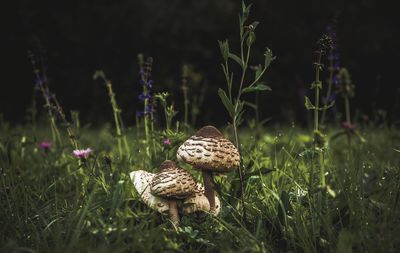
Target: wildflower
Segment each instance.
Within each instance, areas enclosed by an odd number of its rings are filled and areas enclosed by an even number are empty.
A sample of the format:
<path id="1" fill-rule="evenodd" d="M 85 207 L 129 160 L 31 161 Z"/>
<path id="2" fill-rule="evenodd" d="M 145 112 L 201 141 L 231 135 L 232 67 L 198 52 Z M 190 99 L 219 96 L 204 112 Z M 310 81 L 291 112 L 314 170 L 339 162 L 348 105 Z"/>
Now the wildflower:
<path id="1" fill-rule="evenodd" d="M 86 149 L 81 149 L 83 150 L 76 149 L 78 150 L 73 150 L 73 153 L 72 153 L 75 157 L 83 159 L 88 157 L 92 151 L 91 147 Z"/>
<path id="2" fill-rule="evenodd" d="M 349 98 L 354 97 L 354 90 L 355 86 L 352 82 L 350 75 L 347 69 L 342 67 L 336 77 L 338 83 L 336 88 L 337 88 L 336 92 L 339 94 L 341 94 L 343 98 Z"/>
<path id="3" fill-rule="evenodd" d="M 325 52 L 330 50 L 334 48 L 335 45 L 334 44 L 333 40 L 330 35 L 324 34 L 318 41 L 317 43 L 318 47 L 318 52 L 325 54 Z"/>
<path id="4" fill-rule="evenodd" d="M 342 122 L 341 124 L 341 128 L 343 128 L 345 130 L 350 132 L 351 133 L 355 133 L 356 129 L 356 125 L 352 124 L 348 122 Z"/>
<path id="5" fill-rule="evenodd" d="M 145 99 L 149 99 L 152 97 L 150 96 L 152 95 L 148 94 L 141 93 L 138 97 L 139 100 L 144 101 Z"/>
<path id="6" fill-rule="evenodd" d="M 150 115 L 152 112 L 152 107 L 149 103 L 145 108 L 144 114 Z"/>
<path id="7" fill-rule="evenodd" d="M 38 78 L 35 79 L 35 89 L 40 90 L 41 86 L 42 86 L 43 80 L 38 77 Z"/>
<path id="8" fill-rule="evenodd" d="M 44 150 L 47 150 L 51 148 L 52 144 L 50 141 L 43 141 L 37 145 Z"/>
<path id="9" fill-rule="evenodd" d="M 334 69 L 334 70 L 339 71 L 340 69 L 340 61 L 339 63 L 338 58 L 336 59 L 337 61 L 335 62 Z"/>
<path id="10" fill-rule="evenodd" d="M 144 113 L 140 111 L 136 111 L 136 117 L 141 117 L 145 114 Z"/>
<path id="11" fill-rule="evenodd" d="M 164 140 L 163 138 L 163 144 L 166 146 L 170 146 L 172 143 L 170 139 L 169 138 L 165 138 Z"/>
<path id="12" fill-rule="evenodd" d="M 147 86 L 150 90 L 153 86 L 154 82 L 153 80 L 150 80 L 147 82 Z"/>

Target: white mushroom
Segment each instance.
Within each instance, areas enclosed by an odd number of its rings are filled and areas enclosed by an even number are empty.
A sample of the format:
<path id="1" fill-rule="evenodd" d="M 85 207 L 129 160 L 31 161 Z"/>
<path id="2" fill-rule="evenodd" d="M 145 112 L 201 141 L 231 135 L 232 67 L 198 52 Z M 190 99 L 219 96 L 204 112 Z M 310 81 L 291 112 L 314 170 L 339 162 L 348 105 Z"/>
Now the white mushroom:
<path id="1" fill-rule="evenodd" d="M 135 188 L 143 202 L 147 205 L 154 210 L 158 211 L 160 213 L 166 213 L 169 209 L 169 204 L 167 200 L 163 198 L 158 197 L 152 194 L 150 188 L 150 184 L 156 174 L 142 170 L 138 170 L 130 173 L 130 177 L 133 183 Z"/>
<path id="2" fill-rule="evenodd" d="M 205 189 L 204 193 L 210 204 L 210 212 L 212 213 L 216 211 L 216 207 L 214 187 L 212 177 L 212 172 L 220 173 L 224 173 L 232 171 L 240 167 L 240 155 L 237 149 L 229 140 L 225 138 L 219 130 L 212 126 L 205 126 L 199 130 L 191 137 L 180 146 L 177 152 L 177 159 L 185 162 L 193 166 L 197 169 L 202 171 Z"/>
<path id="3" fill-rule="evenodd" d="M 195 193 L 194 193 L 183 201 L 183 213 L 188 214 L 190 214 L 200 212 L 210 212 L 210 205 L 208 200 L 204 193 L 204 187 L 201 183 L 197 183 Z M 215 198 L 215 210 L 213 214 L 213 215 L 217 216 L 220 213 L 221 207 L 220 199 L 216 195 Z"/>

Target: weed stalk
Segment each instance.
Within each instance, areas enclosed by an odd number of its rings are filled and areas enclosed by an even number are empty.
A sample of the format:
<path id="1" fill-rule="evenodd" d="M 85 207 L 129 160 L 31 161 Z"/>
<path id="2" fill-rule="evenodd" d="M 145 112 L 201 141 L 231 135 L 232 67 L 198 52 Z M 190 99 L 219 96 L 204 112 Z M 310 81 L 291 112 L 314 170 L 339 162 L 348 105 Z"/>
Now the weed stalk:
<path id="1" fill-rule="evenodd" d="M 221 65 L 226 80 L 228 95 L 221 87 L 218 91 L 221 100 L 231 117 L 234 137 L 234 142 L 240 153 L 240 141 L 238 133 L 238 129 L 243 120 L 243 117 L 245 101 L 240 100 L 243 94 L 252 92 L 270 90 L 268 86 L 259 81 L 270 64 L 275 59 L 272 55 L 271 50 L 267 48 L 264 54 L 265 58 L 264 66 L 259 68 L 253 81 L 245 87 L 246 78 L 246 74 L 249 64 L 251 48 L 256 39 L 255 30 L 259 22 L 254 22 L 249 25 L 245 25 L 250 12 L 251 5 L 246 6 L 244 2 L 242 2 L 242 12 L 239 16 L 240 40 L 240 56 L 230 52 L 228 40 L 223 41 L 219 41 L 220 50 L 224 61 Z M 241 73 L 237 95 L 233 98 L 233 84 L 234 80 L 233 75 L 229 68 L 229 64 L 228 60 L 234 60 L 241 68 Z M 244 179 L 243 162 L 241 161 L 238 171 L 240 182 L 240 193 L 243 211 L 243 216 L 245 223 L 247 220 L 247 216 L 244 198 Z"/>
<path id="2" fill-rule="evenodd" d="M 129 156 L 130 152 L 130 150 L 126 136 L 124 126 L 121 115 L 122 110 L 120 108 L 117 103 L 115 96 L 115 94 L 112 88 L 112 84 L 110 80 L 107 79 L 103 71 L 96 71 L 93 77 L 95 79 L 99 78 L 102 79 L 107 89 L 110 101 L 113 111 L 114 121 L 116 130 L 116 134 L 118 149 L 121 158 L 124 154 L 122 145 L 123 146 L 124 146 L 126 156 Z"/>

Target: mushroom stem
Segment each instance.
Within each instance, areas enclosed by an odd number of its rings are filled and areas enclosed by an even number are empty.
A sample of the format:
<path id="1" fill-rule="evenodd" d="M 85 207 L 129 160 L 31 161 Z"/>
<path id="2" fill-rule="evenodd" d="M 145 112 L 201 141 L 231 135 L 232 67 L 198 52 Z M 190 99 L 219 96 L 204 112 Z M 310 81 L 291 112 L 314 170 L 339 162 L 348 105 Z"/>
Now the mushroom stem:
<path id="1" fill-rule="evenodd" d="M 202 175 L 203 173 L 204 189 L 204 194 L 208 200 L 210 205 L 210 213 L 214 213 L 215 211 L 215 198 L 214 185 L 212 180 L 212 176 L 211 172 L 205 171 L 203 169 Z"/>
<path id="2" fill-rule="evenodd" d="M 180 219 L 178 211 L 177 201 L 175 200 L 168 200 L 169 206 L 169 216 L 173 224 L 177 227 L 179 227 L 180 221 Z"/>

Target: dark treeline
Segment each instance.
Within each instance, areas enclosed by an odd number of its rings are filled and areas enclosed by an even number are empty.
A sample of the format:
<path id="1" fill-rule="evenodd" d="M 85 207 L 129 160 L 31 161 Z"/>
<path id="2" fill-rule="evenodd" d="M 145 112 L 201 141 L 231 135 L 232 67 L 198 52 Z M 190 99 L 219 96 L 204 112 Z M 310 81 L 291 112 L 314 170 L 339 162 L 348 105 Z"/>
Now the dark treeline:
<path id="1" fill-rule="evenodd" d="M 176 107 L 181 113 L 177 116 L 183 118 L 183 103 L 181 87 L 181 72 L 183 63 L 191 66 L 191 82 L 189 86 L 191 94 L 198 93 L 201 85 L 207 85 L 206 96 L 197 123 L 213 122 L 221 124 L 227 122 L 227 113 L 220 102 L 216 91 L 218 87 L 226 87 L 220 66 L 221 58 L 217 41 L 228 37 L 232 47 L 237 46 L 238 38 L 238 27 L 237 14 L 240 10 L 240 1 L 224 0 L 181 1 L 177 0 L 127 1 L 45 1 L 19 0 L 12 3 L 5 12 L 4 24 L 6 29 L 1 39 L 5 42 L 2 60 L 5 64 L 0 102 L 0 111 L 6 120 L 14 122 L 24 122 L 26 113 L 32 101 L 34 82 L 31 66 L 27 56 L 28 49 L 44 57 L 50 82 L 50 88 L 57 96 L 66 110 L 80 110 L 82 122 L 103 123 L 112 119 L 112 112 L 104 85 L 91 79 L 96 69 L 102 69 L 113 83 L 124 118 L 129 124 L 134 124 L 135 114 L 142 106 L 138 99 L 141 90 L 137 57 L 139 52 L 154 58 L 153 77 L 155 91 L 170 91 Z M 372 116 L 375 110 L 387 111 L 387 117 L 393 122 L 399 118 L 400 97 L 396 62 L 399 57 L 397 47 L 400 43 L 396 9 L 386 1 L 371 0 L 341 1 L 260 1 L 254 1 L 250 19 L 262 22 L 257 28 L 257 39 L 253 57 L 261 62 L 265 46 L 271 48 L 277 58 L 271 66 L 265 80 L 274 91 L 260 95 L 260 118 L 272 117 L 273 122 L 307 122 L 307 114 L 303 108 L 303 94 L 308 91 L 309 85 L 313 80 L 313 54 L 315 43 L 331 22 L 335 19 L 341 65 L 349 69 L 357 89 L 352 107 L 354 113 Z M 341 110 L 342 100 L 337 100 L 337 109 Z M 249 115 L 253 115 L 252 109 L 248 108 Z"/>

